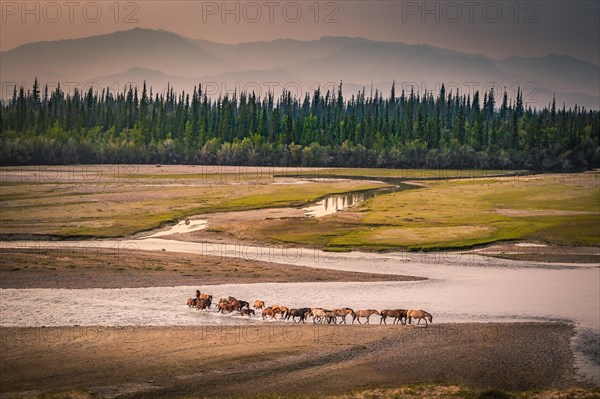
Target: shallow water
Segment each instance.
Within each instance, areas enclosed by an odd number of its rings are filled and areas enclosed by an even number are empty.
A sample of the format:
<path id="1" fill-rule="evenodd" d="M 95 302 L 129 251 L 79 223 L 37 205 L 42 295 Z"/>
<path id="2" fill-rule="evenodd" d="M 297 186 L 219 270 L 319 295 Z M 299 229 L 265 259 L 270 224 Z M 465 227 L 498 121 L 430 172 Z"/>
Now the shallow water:
<path id="1" fill-rule="evenodd" d="M 277 303 L 292 307 L 349 307 L 357 309 L 409 308 L 426 309 L 434 314 L 434 322 L 456 322 L 550 320 L 574 321 L 578 326 L 598 330 L 598 302 L 591 285 L 589 290 L 561 290 L 562 284 L 597 280 L 598 274 L 596 270 L 578 270 L 566 274 L 562 271 L 540 271 L 531 277 L 539 278 L 539 284 L 524 290 L 523 285 L 503 272 L 488 270 L 489 279 L 495 280 L 495 284 L 486 283 L 487 279 L 451 281 L 444 279 L 415 282 L 331 283 L 270 283 L 222 285 L 199 287 L 202 291 L 213 294 L 216 299 L 230 295 L 249 301 L 256 299 L 264 300 L 268 305 Z M 129 325 L 183 325 L 227 323 L 232 317 L 225 318 L 215 315 L 198 318 L 203 312 L 189 311 L 184 305 L 187 298 L 192 296 L 196 287 L 154 287 L 146 288 L 102 289 L 0 289 L 2 326 Z M 571 303 L 578 303 L 574 309 Z M 44 306 L 40 308 L 40 299 Z"/>
<path id="2" fill-rule="evenodd" d="M 311 217 L 320 217 L 332 214 L 361 202 L 377 196 L 413 188 L 413 187 L 406 184 L 401 184 L 395 187 L 374 189 L 360 192 L 340 194 L 329 195 L 304 208 L 305 214 Z"/>
<path id="3" fill-rule="evenodd" d="M 307 249 L 293 249 L 184 242 L 155 238 L 132 241 L 98 241 L 94 242 L 48 243 L 41 248 L 87 246 L 95 251 L 113 251 L 120 246 L 129 250 L 147 250 L 183 252 L 233 258 L 255 259 L 286 264 L 341 270 L 429 277 L 429 280 L 414 282 L 340 283 L 327 282 L 313 283 L 222 285 L 199 288 L 213 293 L 215 297 L 233 295 L 247 300 L 262 299 L 268 303 L 279 302 L 288 306 L 309 306 L 371 308 L 421 308 L 429 310 L 441 321 L 512 320 L 544 319 L 573 321 L 579 326 L 600 331 L 600 269 L 596 266 L 572 267 L 488 258 L 470 254 L 417 254 L 395 253 L 384 254 L 346 253 L 331 253 Z M 137 289 L 77 290 L 59 289 L 37 290 L 0 290 L 2 325 L 27 324 L 67 325 L 74 324 L 104 324 L 130 322 L 162 325 L 193 324 L 197 319 L 180 319 L 177 310 L 194 291 L 189 287 L 159 287 Z M 43 306 L 49 312 L 40 312 L 28 301 L 38 301 L 40 296 L 53 299 Z M 38 248 L 40 243 L 13 243 L 3 245 Z M 108 303 L 108 307 L 100 306 L 101 312 L 89 312 L 85 309 Z M 153 299 L 148 303 L 143 302 L 144 294 Z M 137 317 L 146 312 L 159 312 Z M 168 298 L 164 303 L 160 297 Z"/>
<path id="4" fill-rule="evenodd" d="M 186 219 L 173 226 L 171 226 L 166 230 L 159 231 L 150 235 L 143 237 L 144 238 L 156 238 L 178 233 L 188 233 L 205 229 L 207 228 L 208 224 L 207 220 L 189 220 L 189 224 L 186 224 Z"/>

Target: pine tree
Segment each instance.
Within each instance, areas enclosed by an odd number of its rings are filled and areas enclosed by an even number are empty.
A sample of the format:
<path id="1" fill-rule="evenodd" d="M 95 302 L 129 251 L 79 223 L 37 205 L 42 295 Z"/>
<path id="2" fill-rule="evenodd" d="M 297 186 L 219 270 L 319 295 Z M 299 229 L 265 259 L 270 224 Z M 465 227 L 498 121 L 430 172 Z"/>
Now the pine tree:
<path id="1" fill-rule="evenodd" d="M 39 85 L 37 77 L 36 76 L 33 86 L 31 94 L 31 99 L 32 109 L 35 113 L 39 110 L 41 102 L 40 95 Z"/>

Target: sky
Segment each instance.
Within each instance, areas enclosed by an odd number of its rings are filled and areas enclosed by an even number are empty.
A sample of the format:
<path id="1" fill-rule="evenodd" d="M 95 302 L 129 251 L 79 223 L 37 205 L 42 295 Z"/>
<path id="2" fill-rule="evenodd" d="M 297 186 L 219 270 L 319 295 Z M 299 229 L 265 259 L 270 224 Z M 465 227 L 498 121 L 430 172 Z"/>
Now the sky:
<path id="1" fill-rule="evenodd" d="M 119 1 L 12 1 L 0 0 L 1 21 L 0 30 L 0 50 L 5 51 L 29 42 L 75 38 L 127 30 L 136 27 L 167 30 L 187 37 L 229 43 L 275 40 L 281 38 L 312 40 L 324 36 L 358 36 L 378 40 L 431 45 L 463 52 L 483 54 L 493 58 L 502 58 L 509 55 L 537 57 L 552 53 L 569 55 L 600 65 L 600 1 L 426 1 L 269 1 Z"/>

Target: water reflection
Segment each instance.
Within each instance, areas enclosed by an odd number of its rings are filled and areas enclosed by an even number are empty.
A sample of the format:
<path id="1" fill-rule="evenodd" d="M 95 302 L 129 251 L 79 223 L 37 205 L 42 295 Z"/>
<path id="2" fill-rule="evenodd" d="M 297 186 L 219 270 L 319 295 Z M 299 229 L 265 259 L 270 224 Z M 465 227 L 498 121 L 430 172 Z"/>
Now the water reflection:
<path id="1" fill-rule="evenodd" d="M 366 200 L 382 195 L 413 188 L 414 187 L 407 184 L 401 184 L 397 186 L 380 189 L 367 190 L 359 192 L 329 195 L 304 208 L 306 215 L 312 217 L 320 217 L 332 214 Z"/>

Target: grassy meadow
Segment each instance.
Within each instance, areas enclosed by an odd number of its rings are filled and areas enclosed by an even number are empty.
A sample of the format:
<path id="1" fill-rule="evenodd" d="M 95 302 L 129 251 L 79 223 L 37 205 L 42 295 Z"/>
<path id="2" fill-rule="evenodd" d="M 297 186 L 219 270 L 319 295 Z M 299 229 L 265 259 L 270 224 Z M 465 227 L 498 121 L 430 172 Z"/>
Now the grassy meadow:
<path id="1" fill-rule="evenodd" d="M 558 245 L 590 246 L 600 244 L 600 198 L 599 173 L 521 176 L 493 178 L 428 181 L 423 188 L 393 193 L 368 200 L 348 212 L 343 212 L 320 219 L 308 219 L 289 221 L 265 221 L 256 232 L 274 240 L 286 242 L 320 246 L 334 250 L 356 249 L 381 250 L 404 248 L 415 250 L 429 250 L 445 248 L 463 248 L 505 240 L 532 240 Z"/>
<path id="2" fill-rule="evenodd" d="M 61 173 L 48 174 L 44 177 L 23 174 L 23 169 L 13 172 L 18 179 L 11 175 L 11 169 L 5 169 L 0 192 L 0 222 L 2 235 L 21 234 L 51 235 L 62 237 L 120 237 L 159 227 L 163 224 L 193 215 L 223 211 L 231 211 L 302 205 L 328 194 L 364 190 L 386 186 L 379 182 L 350 181 L 342 182 L 319 182 L 308 184 L 274 184 L 272 173 L 259 171 L 244 173 L 233 170 L 217 170 L 213 173 L 196 173 L 188 167 L 155 168 L 159 174 L 147 166 L 121 177 L 116 178 L 113 171 L 102 169 L 93 176 L 84 172 L 84 168 Z"/>
<path id="3" fill-rule="evenodd" d="M 388 184 L 366 180 L 374 178 L 401 178 L 414 181 L 422 187 L 375 197 L 348 210 L 320 218 L 270 218 L 249 222 L 232 220 L 231 224 L 211 226 L 210 231 L 245 240 L 315 246 L 334 251 L 355 250 L 389 250 L 393 249 L 428 250 L 470 247 L 505 240 L 529 240 L 557 245 L 590 246 L 600 245 L 600 172 L 572 174 L 521 175 L 509 171 L 510 176 L 496 177 L 504 171 L 436 170 L 254 168 L 242 171 L 233 167 L 210 170 L 201 167 L 179 166 L 158 167 L 138 166 L 134 172 L 115 180 L 113 168 L 101 167 L 103 179 L 73 179 L 64 174 L 52 180 L 15 179 L 10 168 L 4 168 L 0 202 L 2 234 L 33 234 L 66 237 L 121 237 L 158 227 L 168 222 L 199 214 L 303 205 L 325 195 L 382 187 Z M 326 179 L 296 182 L 297 175 L 309 178 L 332 176 L 364 177 L 365 180 L 334 181 Z M 79 177 L 82 170 L 76 168 L 70 173 Z"/>

